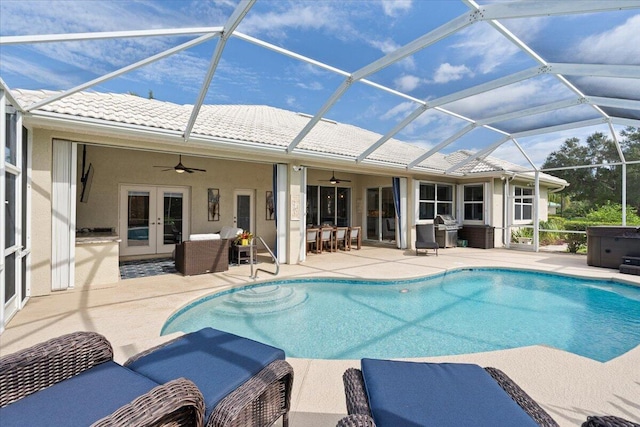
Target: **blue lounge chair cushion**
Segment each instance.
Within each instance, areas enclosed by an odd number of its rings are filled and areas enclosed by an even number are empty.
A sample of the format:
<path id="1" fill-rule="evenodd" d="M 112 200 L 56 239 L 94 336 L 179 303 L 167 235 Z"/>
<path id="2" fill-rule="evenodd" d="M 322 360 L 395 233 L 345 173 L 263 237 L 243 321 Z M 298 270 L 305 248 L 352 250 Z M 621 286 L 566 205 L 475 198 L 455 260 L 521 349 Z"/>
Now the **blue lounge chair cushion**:
<path id="1" fill-rule="evenodd" d="M 277 348 L 229 333 L 209 328 L 205 328 L 199 331 L 188 334 L 172 343 L 136 360 L 127 367 L 158 382 L 163 383 L 181 377 L 187 378 L 194 382 L 203 394 L 206 406 L 205 421 L 211 412 L 221 400 L 275 360 L 284 360 L 285 356 L 284 352 Z"/>
<path id="2" fill-rule="evenodd" d="M 78 426 L 85 427 L 111 414 L 116 410 L 157 386 L 155 382 L 112 361 L 108 361 L 83 372 L 75 376 L 32 394 L 0 409 L 0 424 L 4 427 L 21 426 L 37 427 L 42 426 L 51 427 L 60 426 L 69 427 Z"/>
<path id="3" fill-rule="evenodd" d="M 373 418 L 378 427 L 397 426 L 424 426 L 453 427 L 472 426 L 513 427 L 537 426 L 533 419 L 508 396 L 484 369 L 477 365 L 445 363 L 422 363 L 367 359 L 362 359 L 362 372 Z"/>

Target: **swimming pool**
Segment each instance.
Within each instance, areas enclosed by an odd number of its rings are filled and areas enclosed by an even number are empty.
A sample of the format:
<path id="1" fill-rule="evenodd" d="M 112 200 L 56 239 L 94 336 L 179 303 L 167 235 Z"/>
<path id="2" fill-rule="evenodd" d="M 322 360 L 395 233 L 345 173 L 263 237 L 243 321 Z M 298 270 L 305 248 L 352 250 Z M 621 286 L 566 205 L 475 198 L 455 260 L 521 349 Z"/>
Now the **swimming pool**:
<path id="1" fill-rule="evenodd" d="M 179 331 L 188 332 L 209 326 L 252 338 L 282 348 L 289 357 L 332 359 L 387 358 L 402 358 L 462 354 L 535 345 L 547 345 L 600 361 L 609 361 L 640 344 L 640 288 L 612 282 L 506 269 L 465 269 L 419 279 L 386 282 L 361 280 L 317 279 L 281 280 L 211 295 L 194 302 L 170 317 L 163 329 L 163 334 Z"/>

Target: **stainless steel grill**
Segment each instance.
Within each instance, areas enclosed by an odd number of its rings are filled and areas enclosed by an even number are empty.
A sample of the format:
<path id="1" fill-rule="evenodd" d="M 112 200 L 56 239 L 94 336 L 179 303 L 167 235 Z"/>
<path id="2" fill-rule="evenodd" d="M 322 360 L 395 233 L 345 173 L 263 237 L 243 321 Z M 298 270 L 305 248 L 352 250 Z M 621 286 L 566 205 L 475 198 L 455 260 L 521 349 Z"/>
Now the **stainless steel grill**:
<path id="1" fill-rule="evenodd" d="M 434 220 L 436 240 L 440 248 L 454 247 L 457 246 L 458 234 L 458 229 L 460 228 L 456 220 L 450 215 L 438 215 Z"/>

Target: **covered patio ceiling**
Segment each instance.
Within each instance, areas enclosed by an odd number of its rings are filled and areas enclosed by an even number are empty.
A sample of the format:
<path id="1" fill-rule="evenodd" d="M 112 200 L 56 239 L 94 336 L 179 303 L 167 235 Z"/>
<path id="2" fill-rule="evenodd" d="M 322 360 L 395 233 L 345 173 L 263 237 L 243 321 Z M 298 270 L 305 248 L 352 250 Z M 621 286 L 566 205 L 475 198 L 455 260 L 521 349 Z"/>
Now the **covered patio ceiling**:
<path id="1" fill-rule="evenodd" d="M 355 163 L 366 162 L 373 152 L 393 138 L 421 145 L 426 151 L 406 164 L 408 171 L 435 154 L 445 152 L 453 147 L 473 148 L 474 154 L 454 165 L 445 174 L 460 174 L 465 166 L 477 159 L 482 159 L 511 143 L 530 171 L 543 171 L 520 140 L 575 129 L 594 129 L 610 133 L 620 159 L 612 159 L 607 165 L 640 164 L 640 159 L 626 159 L 618 141 L 620 131 L 629 126 L 640 128 L 640 57 L 633 54 L 640 42 L 640 32 L 604 49 L 618 54 L 588 58 L 574 54 L 569 62 L 562 55 L 563 40 L 551 33 L 545 42 L 527 43 L 526 24 L 540 20 L 552 20 L 557 17 L 590 16 L 606 23 L 609 17 L 623 18 L 629 26 L 640 22 L 640 0 L 590 0 L 493 2 L 481 4 L 473 0 L 462 0 L 464 12 L 435 27 L 425 26 L 401 46 L 386 49 L 387 54 L 353 69 L 341 69 L 331 64 L 345 62 L 339 57 L 322 61 L 257 37 L 241 32 L 243 21 L 250 18 L 257 0 L 241 0 L 220 26 L 89 32 L 57 34 L 0 35 L 0 56 L 5 66 L 0 66 L 0 84 L 11 104 L 26 114 L 78 92 L 90 89 L 103 90 L 108 82 L 214 40 L 215 48 L 197 88 L 191 88 L 195 94 L 189 119 L 184 124 L 182 135 L 185 143 L 189 142 L 196 121 L 220 69 L 222 61 L 241 41 L 275 53 L 332 76 L 325 81 L 336 82 L 314 110 L 302 111 L 309 116 L 308 124 L 287 144 L 283 154 L 294 157 L 301 143 L 318 124 L 339 110 L 338 103 L 348 104 L 362 93 L 376 92 L 376 99 L 395 99 L 393 125 L 382 130 L 378 127 L 371 130 L 383 135 L 356 156 Z M 71 87 L 55 87 L 60 92 L 29 105 L 21 105 L 13 95 L 10 86 L 16 68 L 5 65 L 20 52 L 8 50 L 44 44 L 89 43 L 104 40 L 121 41 L 145 38 L 165 38 L 182 42 Z M 429 48 L 454 38 L 462 32 L 479 27 L 496 37 L 496 51 L 475 52 L 479 55 L 500 55 L 505 46 L 518 51 L 509 55 L 515 60 L 478 78 L 467 68 L 445 63 L 469 79 L 447 77 L 453 81 L 468 80 L 472 85 L 463 86 L 443 83 L 431 92 L 421 92 L 415 86 L 400 83 L 408 76 L 401 64 L 407 61 L 419 62 L 419 55 L 429 55 Z M 523 84 L 529 83 L 539 91 L 516 101 L 507 94 L 519 92 Z M 406 140 L 407 129 L 418 124 L 424 137 L 419 141 Z M 582 42 L 607 43 L 607 38 L 595 39 L 584 36 Z M 439 14 L 439 2 L 427 2 L 433 4 L 433 14 Z M 435 123 L 447 123 L 436 131 L 429 126 Z M 270 9 L 270 2 L 259 1 L 260 8 Z M 327 51 L 331 52 L 331 39 L 325 37 Z M 579 20 L 574 32 L 581 33 Z M 548 27 L 563 25 L 552 21 Z M 343 37 L 351 36 L 345 28 Z M 354 117 L 362 112 L 353 110 Z M 384 16 L 371 18 L 381 20 Z"/>

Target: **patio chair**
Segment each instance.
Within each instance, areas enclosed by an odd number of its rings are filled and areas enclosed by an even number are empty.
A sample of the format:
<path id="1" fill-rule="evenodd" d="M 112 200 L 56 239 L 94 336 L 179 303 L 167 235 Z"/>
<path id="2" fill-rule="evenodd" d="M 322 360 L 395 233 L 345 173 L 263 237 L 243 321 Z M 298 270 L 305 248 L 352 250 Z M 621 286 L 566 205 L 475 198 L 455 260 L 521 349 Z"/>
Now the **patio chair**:
<path id="1" fill-rule="evenodd" d="M 3 427 L 18 426 L 100 426 L 201 426 L 204 414 L 204 403 L 202 394 L 192 382 L 183 378 L 173 380 L 161 385 L 114 362 L 112 346 L 102 335 L 91 332 L 74 332 L 0 358 L 0 423 Z"/>
<path id="2" fill-rule="evenodd" d="M 306 251 L 307 253 L 311 252 L 320 253 L 320 245 L 318 241 L 320 229 L 316 228 L 308 228 L 306 231 Z"/>
<path id="3" fill-rule="evenodd" d="M 285 355 L 283 351 L 274 347 L 232 334 L 210 328 L 206 328 L 190 333 L 136 355 L 124 363 L 126 367 L 157 382 L 162 382 L 178 377 L 183 377 L 193 381 L 203 394 L 205 405 L 205 426 L 270 426 L 282 416 L 282 427 L 287 427 L 293 379 L 293 368 L 284 360 Z"/>
<path id="4" fill-rule="evenodd" d="M 337 227 L 335 231 L 335 247 L 337 251 L 341 246 L 346 252 L 348 245 L 349 227 Z"/>
<path id="5" fill-rule="evenodd" d="M 435 238 L 435 228 L 434 224 L 417 224 L 416 227 L 416 242 L 415 240 L 416 255 L 420 254 L 419 253 L 419 249 L 424 249 L 426 254 L 429 249 L 434 249 L 437 257 L 438 253 L 439 246 Z"/>
<path id="6" fill-rule="evenodd" d="M 351 250 L 354 239 L 356 242 L 356 249 L 361 249 L 362 239 L 361 227 L 359 226 L 354 226 L 349 228 L 348 249 L 349 250 Z"/>
<path id="7" fill-rule="evenodd" d="M 431 425 L 442 427 L 455 426 L 533 426 L 558 427 L 557 423 L 543 409 L 503 372 L 494 368 L 482 368 L 476 365 L 445 363 L 423 363 L 368 359 L 361 359 L 361 369 L 348 369 L 343 376 L 348 416 L 338 422 L 337 427 L 356 426 L 375 426 L 382 427 L 402 425 L 418 426 Z"/>
<path id="8" fill-rule="evenodd" d="M 319 241 L 321 250 L 326 250 L 324 249 L 328 247 L 329 252 L 334 252 L 334 231 L 333 227 L 325 227 L 323 226 L 320 230 L 320 234 Z"/>

